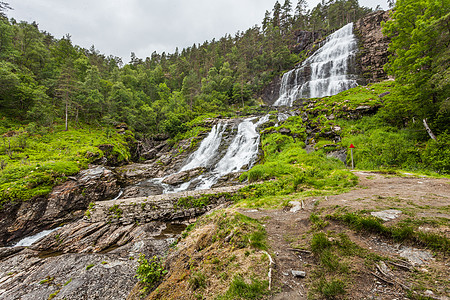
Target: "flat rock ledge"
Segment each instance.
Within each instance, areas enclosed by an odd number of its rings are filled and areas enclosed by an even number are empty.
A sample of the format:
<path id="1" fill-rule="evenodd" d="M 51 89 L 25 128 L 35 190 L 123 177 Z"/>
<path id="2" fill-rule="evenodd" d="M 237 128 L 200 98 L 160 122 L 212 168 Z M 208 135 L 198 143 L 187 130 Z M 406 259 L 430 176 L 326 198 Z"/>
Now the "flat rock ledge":
<path id="1" fill-rule="evenodd" d="M 230 201 L 230 196 L 246 185 L 234 185 L 236 186 L 223 187 L 205 190 L 191 191 L 185 191 L 176 193 L 143 197 L 113 200 L 107 201 L 99 201 L 90 206 L 85 215 L 84 221 L 94 223 L 106 221 L 115 224 L 119 224 L 123 225 L 148 223 L 154 221 L 170 221 L 180 219 L 189 219 L 205 213 L 218 206 L 226 203 Z"/>

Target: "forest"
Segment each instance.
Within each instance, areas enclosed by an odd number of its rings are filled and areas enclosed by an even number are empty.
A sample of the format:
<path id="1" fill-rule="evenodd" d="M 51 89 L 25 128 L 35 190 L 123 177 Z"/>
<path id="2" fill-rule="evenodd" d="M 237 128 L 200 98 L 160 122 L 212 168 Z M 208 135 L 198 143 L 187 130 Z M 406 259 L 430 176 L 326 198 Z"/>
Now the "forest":
<path id="1" fill-rule="evenodd" d="M 131 52 L 131 63 L 123 65 L 121 58 L 105 55 L 93 47 L 84 49 L 72 43 L 70 34 L 59 39 L 46 32 L 42 32 L 36 22 L 30 24 L 7 18 L 8 5 L 3 2 L 0 23 L 0 107 L 3 115 L 19 122 L 50 128 L 56 123 L 64 123 L 68 126 L 79 127 L 86 123 L 98 126 L 113 125 L 124 122 L 139 134 L 146 135 L 157 133 L 173 136 L 183 130 L 182 124 L 204 113 L 233 111 L 257 104 L 259 91 L 275 77 L 302 60 L 306 53 L 294 53 L 293 48 L 296 43 L 294 33 L 299 30 L 314 30 L 329 33 L 347 23 L 356 20 L 372 10 L 359 6 L 357 0 L 324 2 L 311 10 L 306 11 L 306 0 L 299 1 L 294 10 L 290 0 L 286 0 L 282 6 L 278 1 L 271 12 L 267 11 L 261 26 L 254 26 L 233 36 L 229 34 L 219 39 L 199 43 L 171 54 L 154 52 L 145 59 L 138 58 Z"/>

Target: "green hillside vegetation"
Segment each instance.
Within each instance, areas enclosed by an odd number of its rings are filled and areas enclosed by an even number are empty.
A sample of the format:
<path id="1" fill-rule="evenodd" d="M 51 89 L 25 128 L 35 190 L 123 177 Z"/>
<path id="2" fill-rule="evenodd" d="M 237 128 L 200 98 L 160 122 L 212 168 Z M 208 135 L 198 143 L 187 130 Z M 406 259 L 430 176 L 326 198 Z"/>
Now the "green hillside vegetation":
<path id="1" fill-rule="evenodd" d="M 287 0 L 282 6 L 277 2 L 271 12 L 267 12 L 261 27 L 255 26 L 245 31 L 193 46 L 171 54 L 155 52 L 143 60 L 131 53 L 131 63 L 124 65 L 120 58 L 102 54 L 96 48 L 84 49 L 73 44 L 69 35 L 59 39 L 46 32 L 40 31 L 37 22 L 29 23 L 6 19 L 8 4 L 0 6 L 0 109 L 5 116 L 25 123 L 34 122 L 39 126 L 52 127 L 55 122 L 66 121 L 68 128 L 81 122 L 93 125 L 113 125 L 124 122 L 140 136 L 146 135 L 163 134 L 173 137 L 185 130 L 182 124 L 206 113 L 230 112 L 257 103 L 257 93 L 275 77 L 305 57 L 306 53 L 296 53 L 291 50 L 296 43 L 294 32 L 298 30 L 319 30 L 326 34 L 371 11 L 359 6 L 357 1 L 331 1 L 327 4 L 320 4 L 311 11 L 305 11 L 305 0 L 299 1 L 293 15 L 291 1 Z"/>
<path id="2" fill-rule="evenodd" d="M 343 192 L 357 183 L 357 178 L 338 159 L 327 156 L 330 152 L 341 150 L 347 151 L 347 165 L 351 165 L 349 146 L 353 144 L 356 148 L 354 152 L 355 169 L 376 170 L 401 174 L 400 170 L 437 176 L 436 172 L 445 174 L 449 172 L 449 140 L 447 134 L 441 134 L 437 140 L 427 139 L 426 129 L 417 130 L 413 127 L 399 128 L 390 124 L 386 106 L 397 99 L 402 93 L 395 81 L 387 81 L 367 86 L 354 88 L 333 96 L 310 100 L 304 104 L 303 110 L 308 116 L 308 120 L 304 123 L 301 117 L 291 117 L 277 127 L 269 127 L 262 131 L 262 143 L 264 158 L 262 162 L 240 176 L 240 180 L 252 182 L 267 181 L 262 184 L 251 185 L 243 190 L 238 200 L 240 206 L 261 207 L 282 207 L 295 198 L 319 195 L 325 195 Z M 305 128 L 316 128 L 315 133 L 310 139 L 315 139 L 314 152 L 308 153 L 304 150 L 307 137 Z M 340 128 L 339 134 L 341 138 L 340 143 L 329 139 L 328 133 L 335 126 Z M 357 109 L 362 106 L 378 112 L 369 115 L 360 116 Z M 284 135 L 278 132 L 282 128 L 289 128 L 294 136 Z M 387 92 L 391 93 L 382 97 L 378 96 Z M 325 116 L 335 116 L 331 121 Z"/>
<path id="3" fill-rule="evenodd" d="M 118 134 L 113 130 L 107 129 L 89 128 L 65 131 L 55 126 L 54 130 L 41 132 L 36 132 L 36 127 L 30 125 L 3 134 L 0 149 L 0 208 L 7 202 L 25 201 L 34 197 L 45 196 L 51 191 L 53 187 L 66 181 L 68 176 L 77 174 L 81 169 L 85 169 L 90 162 L 99 161 L 102 157 L 119 162 L 127 162 L 131 158 L 129 142 L 133 140 L 132 133 Z M 111 145 L 111 147 L 105 147 L 105 152 L 98 148 L 102 145 Z"/>
<path id="4" fill-rule="evenodd" d="M 201 124 L 208 117 L 252 114 L 259 111 L 258 93 L 275 78 L 307 57 L 309 51 L 295 52 L 295 32 L 299 30 L 318 30 L 325 36 L 348 22 L 354 21 L 372 11 L 351 0 L 336 0 L 321 3 L 311 10 L 306 10 L 306 1 L 299 0 L 292 15 L 292 3 L 288 0 L 281 5 L 278 1 L 271 12 L 267 11 L 261 27 L 255 26 L 245 31 L 183 49 L 172 54 L 155 53 L 145 59 L 137 58 L 132 52 L 131 63 L 124 65 L 120 58 L 101 54 L 96 48 L 84 49 L 73 44 L 69 35 L 59 39 L 39 30 L 37 23 L 18 22 L 7 18 L 8 4 L 0 2 L 0 133 L 2 137 L 0 148 L 0 177 L 1 203 L 47 195 L 53 186 L 106 154 L 96 147 L 102 144 L 112 144 L 116 159 L 126 161 L 131 157 L 127 144 L 134 136 L 138 139 L 160 137 L 170 138 L 170 144 L 177 148 L 177 142 L 209 130 Z M 275 196 L 295 193 L 336 192 L 354 185 L 355 179 L 338 160 L 326 157 L 328 153 L 355 144 L 356 169 L 403 169 L 411 171 L 450 173 L 450 149 L 449 54 L 449 0 L 399 0 L 391 14 L 393 18 L 384 25 L 384 33 L 392 39 L 390 50 L 392 54 L 387 70 L 396 80 L 355 88 L 335 96 L 305 101 L 302 110 L 309 118 L 292 117 L 278 127 L 266 128 L 262 133 L 263 161 L 241 176 L 241 180 L 255 181 L 277 179 L 247 190 L 247 198 L 255 199 L 263 194 Z M 117 136 L 112 127 L 125 122 L 133 132 Z M 356 112 L 360 106 L 370 107 L 372 115 L 362 117 Z M 437 139 L 430 139 L 421 120 L 426 120 Z M 337 142 L 329 137 L 336 126 L 341 139 Z M 317 151 L 306 154 L 305 141 Z M 290 130 L 291 135 L 283 135 L 278 131 L 283 128 Z"/>

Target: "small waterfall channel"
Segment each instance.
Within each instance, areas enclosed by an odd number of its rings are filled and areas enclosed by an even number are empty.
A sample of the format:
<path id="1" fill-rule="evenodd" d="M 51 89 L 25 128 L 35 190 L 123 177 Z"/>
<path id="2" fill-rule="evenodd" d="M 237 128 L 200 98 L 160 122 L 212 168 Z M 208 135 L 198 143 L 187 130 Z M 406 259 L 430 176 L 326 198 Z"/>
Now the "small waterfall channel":
<path id="1" fill-rule="evenodd" d="M 357 42 L 353 32 L 353 23 L 349 23 L 329 36 L 324 45 L 302 63 L 301 66 L 288 72 L 283 75 L 278 99 L 273 106 L 292 106 L 293 102 L 300 98 L 314 98 L 334 95 L 351 88 L 357 86 L 356 75 L 351 69 L 357 50 Z"/>

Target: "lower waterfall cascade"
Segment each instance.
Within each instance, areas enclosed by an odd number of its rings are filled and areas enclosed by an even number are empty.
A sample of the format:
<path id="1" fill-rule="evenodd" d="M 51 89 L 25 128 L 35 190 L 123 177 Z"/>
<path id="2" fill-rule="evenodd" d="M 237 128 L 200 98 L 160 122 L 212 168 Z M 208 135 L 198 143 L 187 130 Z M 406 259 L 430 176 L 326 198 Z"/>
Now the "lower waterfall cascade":
<path id="1" fill-rule="evenodd" d="M 252 117 L 241 120 L 236 128 L 231 128 L 229 133 L 233 136 L 230 143 L 225 141 L 225 133 L 230 126 L 226 121 L 222 121 L 212 127 L 211 131 L 202 141 L 199 147 L 195 152 L 191 154 L 186 163 L 177 173 L 187 171 L 201 167 L 207 168 L 205 172 L 199 176 L 195 177 L 188 181 L 176 186 L 163 183 L 164 179 L 168 177 L 151 179 L 148 182 L 162 187 L 164 194 L 179 192 L 187 190 L 197 190 L 210 189 L 218 182 L 220 178 L 231 173 L 250 169 L 255 162 L 258 156 L 260 137 L 257 128 L 269 120 L 270 115 L 268 114 L 262 117 Z M 220 151 L 221 147 L 224 150 Z"/>
<path id="2" fill-rule="evenodd" d="M 349 23 L 329 36 L 326 40 L 325 44 L 303 62 L 300 67 L 294 69 L 284 74 L 282 78 L 279 94 L 279 98 L 275 101 L 274 106 L 292 106 L 293 102 L 300 98 L 314 98 L 334 95 L 346 90 L 357 86 L 356 74 L 351 74 L 350 68 L 356 55 L 357 49 L 357 41 L 353 33 L 353 23 Z"/>

